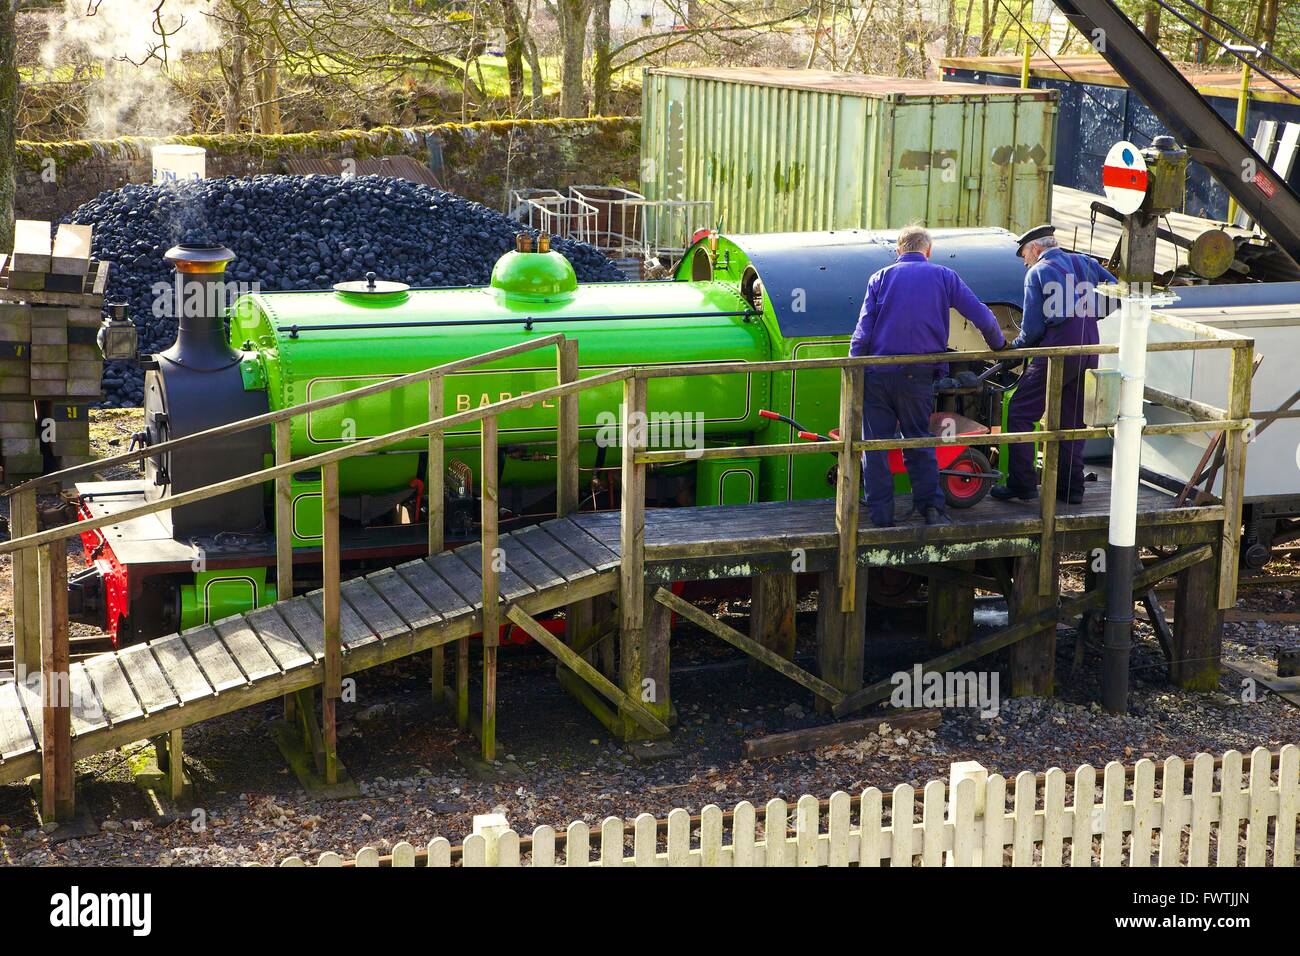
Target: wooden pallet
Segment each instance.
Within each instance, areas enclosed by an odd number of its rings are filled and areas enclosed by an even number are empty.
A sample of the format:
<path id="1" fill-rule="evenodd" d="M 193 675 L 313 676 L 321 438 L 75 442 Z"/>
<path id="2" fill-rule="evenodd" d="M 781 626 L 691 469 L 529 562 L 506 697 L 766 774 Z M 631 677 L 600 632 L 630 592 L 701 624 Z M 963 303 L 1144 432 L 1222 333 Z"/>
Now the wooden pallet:
<path id="1" fill-rule="evenodd" d="M 31 305 L 65 306 L 75 308 L 101 308 L 112 263 L 107 261 L 91 260 L 86 275 L 82 278 L 80 291 L 72 292 L 41 290 L 29 290 L 10 288 L 10 255 L 0 253 L 0 302 L 25 303 Z"/>

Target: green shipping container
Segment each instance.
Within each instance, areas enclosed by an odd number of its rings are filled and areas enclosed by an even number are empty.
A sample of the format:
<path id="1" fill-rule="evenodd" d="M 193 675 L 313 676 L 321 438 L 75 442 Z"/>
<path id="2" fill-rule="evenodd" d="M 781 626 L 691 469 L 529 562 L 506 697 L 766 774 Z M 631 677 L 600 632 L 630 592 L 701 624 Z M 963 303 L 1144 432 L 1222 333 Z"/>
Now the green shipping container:
<path id="1" fill-rule="evenodd" d="M 723 229 L 735 233 L 898 227 L 919 221 L 931 227 L 1004 227 L 1016 233 L 1050 219 L 1057 109 L 1055 92 L 803 70 L 740 68 L 735 69 L 647 69 L 643 78 L 642 192 L 655 200 L 712 200 Z"/>

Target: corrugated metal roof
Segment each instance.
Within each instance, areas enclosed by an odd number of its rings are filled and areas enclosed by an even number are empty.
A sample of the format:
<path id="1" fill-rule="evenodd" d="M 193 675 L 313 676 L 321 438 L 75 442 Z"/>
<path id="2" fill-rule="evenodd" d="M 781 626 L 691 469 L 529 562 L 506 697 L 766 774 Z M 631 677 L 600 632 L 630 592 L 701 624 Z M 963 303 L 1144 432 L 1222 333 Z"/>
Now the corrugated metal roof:
<path id="1" fill-rule="evenodd" d="M 1098 85 L 1126 88 L 1128 84 L 1104 58 L 1095 54 L 1059 55 L 1052 58 L 1037 56 L 1031 58 L 1031 77 L 1041 79 L 1069 80 Z M 1240 84 L 1240 69 L 1214 70 L 1204 64 L 1175 64 L 1185 78 L 1203 94 L 1236 98 Z M 1021 56 L 992 56 L 988 57 L 944 57 L 939 60 L 940 69 L 989 72 L 1001 75 L 1020 76 L 1023 65 Z M 1296 104 L 1296 100 L 1265 77 L 1253 73 L 1250 82 L 1252 96 Z"/>
<path id="2" fill-rule="evenodd" d="M 678 76 L 740 84 L 766 86 L 788 89 L 839 93 L 880 99 L 892 95 L 949 97 L 954 96 L 1005 97 L 1019 95 L 1034 99 L 1047 98 L 1042 90 L 1024 90 L 992 87 L 982 84 L 970 84 L 814 70 L 774 68 L 654 68 L 646 72 L 655 75 Z"/>
<path id="3" fill-rule="evenodd" d="M 410 156 L 398 155 L 367 159 L 354 159 L 355 167 L 352 171 L 357 176 L 370 175 L 389 176 L 433 187 L 440 186 L 435 174 L 420 161 Z M 300 175 L 324 175 L 341 176 L 343 169 L 343 159 L 309 159 L 295 158 L 287 160 L 288 172 Z"/>

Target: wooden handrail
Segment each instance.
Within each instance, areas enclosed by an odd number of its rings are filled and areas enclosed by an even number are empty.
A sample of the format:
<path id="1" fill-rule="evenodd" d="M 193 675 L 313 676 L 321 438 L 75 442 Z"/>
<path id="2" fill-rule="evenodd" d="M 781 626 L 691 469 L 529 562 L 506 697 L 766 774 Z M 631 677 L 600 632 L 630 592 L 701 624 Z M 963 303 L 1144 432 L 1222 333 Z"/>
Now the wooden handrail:
<path id="1" fill-rule="evenodd" d="M 140 449 L 68 468 L 32 479 L 4 491 L 4 495 L 45 487 L 70 479 L 92 474 L 120 465 L 128 464 L 206 440 L 224 437 L 264 425 L 272 425 L 288 421 L 295 417 L 407 386 L 552 345 L 557 345 L 567 338 L 563 333 L 555 333 L 532 341 L 508 346 L 475 356 L 464 358 L 378 382 L 349 391 L 207 429 Z"/>
<path id="2" fill-rule="evenodd" d="M 856 452 L 917 448 L 934 448 L 960 444 L 1010 444 L 1083 440 L 1108 437 L 1111 429 L 1101 426 L 1049 431 L 990 433 L 970 436 L 859 440 L 852 442 L 852 450 Z M 670 449 L 640 452 L 637 456 L 638 463 L 652 464 L 679 463 L 688 461 L 815 454 L 837 454 L 843 447 L 843 441 L 815 442 L 810 441 L 790 444 L 735 446 L 722 446 L 700 449 Z M 1221 419 L 1215 420 L 1147 424 L 1142 433 L 1153 435 L 1183 434 L 1208 431 L 1232 431 L 1248 429 L 1253 423 L 1252 419 Z"/>
<path id="3" fill-rule="evenodd" d="M 636 372 L 633 368 L 606 373 L 473 409 L 467 410 L 371 438 L 343 445 L 339 448 L 221 481 L 159 500 L 125 509 L 100 518 L 87 519 L 0 544 L 0 554 L 59 540 L 110 525 L 215 497 L 302 471 L 311 470 L 416 438 L 424 437 L 462 425 L 479 422 L 502 413 L 531 407 L 546 399 L 580 392 L 589 388 L 626 380 Z"/>
<path id="4" fill-rule="evenodd" d="M 370 452 L 508 412 L 631 378 L 691 377 L 709 374 L 754 374 L 784 370 L 848 369 L 873 365 L 908 364 L 1006 358 L 1006 353 L 985 350 L 921 355 L 873 356 L 746 363 L 713 363 L 691 366 L 630 366 L 460 412 L 306 457 L 124 510 L 103 518 L 88 519 L 0 544 L 0 555 L 47 543 L 113 524 L 207 499 Z M 1051 440 L 1068 441 L 1108 435 L 1107 428 L 1025 433 L 1002 433 L 991 439 L 1000 443 Z M 1170 423 L 1146 426 L 1146 434 L 1166 434 L 1247 428 L 1248 420 L 1235 419 L 1221 422 Z M 1016 358 L 1061 357 L 1114 353 L 1114 347 L 1100 345 L 1023 349 L 1013 353 Z M 942 437 L 854 442 L 854 451 L 932 447 L 952 443 Z M 1191 347 L 1236 348 L 1235 341 L 1208 339 L 1191 342 L 1152 343 L 1152 351 L 1175 351 Z M 467 359 L 414 374 L 418 381 L 444 372 L 449 366 L 464 367 L 474 364 Z M 280 418 L 292 417 L 313 406 L 309 403 L 271 414 Z M 513 349 L 524 352 L 564 337 L 552 336 Z M 165 447 L 160 445 L 134 456 L 147 458 Z M 221 431 L 215 429 L 176 440 L 180 442 Z M 819 443 L 818 450 L 833 451 L 838 443 Z M 118 462 L 124 455 L 100 461 L 100 466 Z M 484 356 L 501 357 L 508 350 L 497 350 Z M 343 393 L 350 399 L 365 390 Z M 12 490 L 31 490 L 32 482 Z M 245 421 L 270 421 L 266 415 Z"/>
<path id="5" fill-rule="evenodd" d="M 1182 397 L 1148 384 L 1144 388 L 1144 397 L 1148 400 L 1180 412 L 1200 421 L 1213 421 L 1228 418 L 1228 413 L 1225 409 L 1194 400 Z"/>

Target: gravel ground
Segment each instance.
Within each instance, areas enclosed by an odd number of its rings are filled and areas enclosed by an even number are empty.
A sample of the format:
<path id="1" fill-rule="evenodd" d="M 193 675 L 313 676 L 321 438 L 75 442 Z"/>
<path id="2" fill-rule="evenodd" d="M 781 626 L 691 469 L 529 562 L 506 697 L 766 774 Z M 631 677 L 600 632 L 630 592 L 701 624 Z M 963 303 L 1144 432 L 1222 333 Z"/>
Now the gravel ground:
<path id="1" fill-rule="evenodd" d="M 751 762 L 740 758 L 744 738 L 816 724 L 807 695 L 770 672 L 753 675 L 736 653 L 685 624 L 674 632 L 673 694 L 681 717 L 672 740 L 678 756 L 646 765 L 633 760 L 553 681 L 553 663 L 533 648 L 506 649 L 500 674 L 499 733 L 503 756 L 521 771 L 507 782 L 479 782 L 456 760 L 453 749 L 469 740 L 429 705 L 425 659 L 410 659 L 361 675 L 358 703 L 341 707 L 340 756 L 364 793 L 358 800 L 323 802 L 300 791 L 270 739 L 279 706 L 270 704 L 208 722 L 186 731 L 187 765 L 198 786 L 205 827 L 186 820 L 161 826 L 151 821 L 129 774 L 135 754 L 114 753 L 78 763 L 80 801 L 102 828 L 97 836 L 54 844 L 36 828 L 29 791 L 17 783 L 0 789 L 0 858 L 12 864 L 272 864 L 291 854 L 311 858 L 328 849 L 350 855 L 363 845 L 388 848 L 402 839 L 419 845 L 439 834 L 459 843 L 476 813 L 503 812 L 520 833 L 544 823 L 559 827 L 578 817 L 595 824 L 608 815 L 665 814 L 673 808 L 796 797 L 946 779 L 950 762 L 972 759 L 1001 774 L 1178 755 L 1279 746 L 1296 740 L 1296 709 L 1270 695 L 1242 704 L 1238 678 L 1228 673 L 1215 693 L 1187 694 L 1163 684 L 1160 650 L 1144 624 L 1136 650 L 1132 714 L 1120 718 L 1102 713 L 1096 704 L 1100 648 L 1091 647 L 1079 679 L 1069 682 L 1074 631 L 1058 631 L 1058 674 L 1064 683 L 1058 699 L 1008 699 L 997 716 L 986 720 L 969 710 L 947 709 L 938 732 L 875 735 L 860 743 Z M 922 651 L 912 633 L 920 615 L 906 609 L 882 614 L 871 646 L 870 675 L 887 675 Z M 1275 643 L 1297 644 L 1295 626 L 1227 624 L 1225 652 L 1270 661 Z M 1294 595 L 1244 593 L 1243 608 L 1295 610 Z M 800 655 L 813 654 L 815 605 L 807 601 L 800 609 Z M 735 626 L 745 628 L 744 601 L 714 608 Z"/>

